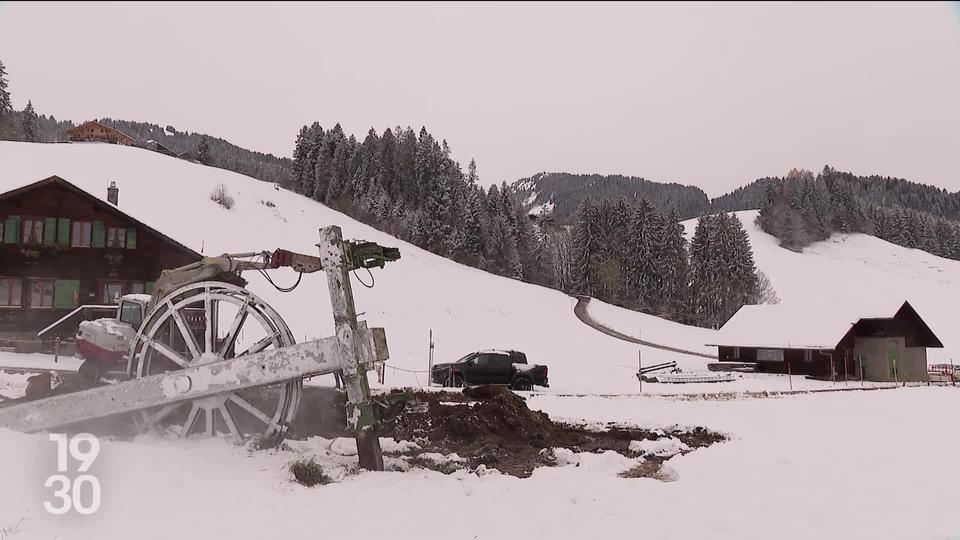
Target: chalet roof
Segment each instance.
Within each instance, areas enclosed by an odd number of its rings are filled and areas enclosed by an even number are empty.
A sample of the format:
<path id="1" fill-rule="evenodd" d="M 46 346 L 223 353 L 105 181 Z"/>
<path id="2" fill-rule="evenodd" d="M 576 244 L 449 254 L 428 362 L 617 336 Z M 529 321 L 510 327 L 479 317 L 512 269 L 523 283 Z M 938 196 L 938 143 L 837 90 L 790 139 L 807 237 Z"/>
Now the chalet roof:
<path id="1" fill-rule="evenodd" d="M 720 329 L 711 346 L 753 347 L 759 348 L 833 350 L 842 341 L 859 321 L 868 320 L 910 319 L 918 328 L 923 338 L 924 345 L 930 347 L 943 347 L 940 341 L 908 302 L 902 304 L 866 307 L 855 305 L 846 308 L 835 305 L 745 305 Z"/>
<path id="2" fill-rule="evenodd" d="M 0 194 L 0 202 L 41 187 L 54 184 L 62 187 L 87 199 L 98 208 L 135 224 L 137 228 L 147 231 L 157 236 L 165 242 L 196 260 L 200 260 L 203 256 L 186 246 L 120 210 L 115 206 L 102 200 L 79 187 L 58 176 L 55 175 Z"/>
<path id="3" fill-rule="evenodd" d="M 86 121 L 79 125 L 65 131 L 69 134 L 72 134 L 73 132 L 91 124 L 102 127 L 105 129 L 113 131 L 127 138 L 131 141 L 137 140 L 120 130 L 103 124 L 95 120 L 92 121 Z"/>

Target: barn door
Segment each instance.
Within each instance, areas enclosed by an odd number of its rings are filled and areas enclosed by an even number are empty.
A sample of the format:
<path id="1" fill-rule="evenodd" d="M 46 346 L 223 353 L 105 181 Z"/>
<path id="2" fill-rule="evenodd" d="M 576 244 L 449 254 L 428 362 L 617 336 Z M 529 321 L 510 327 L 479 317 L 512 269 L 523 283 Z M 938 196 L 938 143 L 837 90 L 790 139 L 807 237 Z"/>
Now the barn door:
<path id="1" fill-rule="evenodd" d="M 898 371 L 897 360 L 898 342 L 894 339 L 889 339 L 887 342 L 887 352 L 889 371 L 889 377 L 894 380 L 899 382 L 900 375 Z"/>

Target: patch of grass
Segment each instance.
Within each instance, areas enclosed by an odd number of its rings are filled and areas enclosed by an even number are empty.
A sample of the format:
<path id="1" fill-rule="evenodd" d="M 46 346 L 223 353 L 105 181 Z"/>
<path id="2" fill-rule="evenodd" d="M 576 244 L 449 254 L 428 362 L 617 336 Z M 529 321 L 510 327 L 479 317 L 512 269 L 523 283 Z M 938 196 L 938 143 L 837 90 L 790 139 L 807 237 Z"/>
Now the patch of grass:
<path id="1" fill-rule="evenodd" d="M 308 460 L 299 460 L 292 463 L 289 467 L 296 481 L 302 485 L 309 487 L 331 483 L 332 479 L 325 473 L 321 465 L 316 462 L 313 457 Z"/>

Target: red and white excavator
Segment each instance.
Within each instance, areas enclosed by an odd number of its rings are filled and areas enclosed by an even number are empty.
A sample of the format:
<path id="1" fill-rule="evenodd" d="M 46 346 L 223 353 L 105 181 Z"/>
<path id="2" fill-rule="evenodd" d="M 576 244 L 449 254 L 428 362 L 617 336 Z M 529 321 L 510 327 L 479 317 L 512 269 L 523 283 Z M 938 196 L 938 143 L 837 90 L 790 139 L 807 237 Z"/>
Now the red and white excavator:
<path id="1" fill-rule="evenodd" d="M 98 376 L 104 373 L 124 371 L 127 367 L 128 354 L 144 322 L 156 306 L 172 292 L 187 285 L 209 281 L 221 282 L 243 287 L 247 282 L 239 275 L 244 271 L 260 271 L 288 267 L 302 274 L 322 271 L 321 258 L 280 249 L 271 252 L 247 252 L 205 257 L 199 261 L 177 268 L 162 271 L 152 295 L 142 294 L 128 294 L 121 297 L 114 317 L 80 322 L 76 339 L 76 355 L 85 360 L 80 375 Z M 383 267 L 384 262 L 399 259 L 399 250 L 379 246 L 369 242 L 344 242 L 351 268 Z M 182 310 L 182 321 L 192 334 L 203 333 L 206 325 L 204 309 L 197 307 Z"/>

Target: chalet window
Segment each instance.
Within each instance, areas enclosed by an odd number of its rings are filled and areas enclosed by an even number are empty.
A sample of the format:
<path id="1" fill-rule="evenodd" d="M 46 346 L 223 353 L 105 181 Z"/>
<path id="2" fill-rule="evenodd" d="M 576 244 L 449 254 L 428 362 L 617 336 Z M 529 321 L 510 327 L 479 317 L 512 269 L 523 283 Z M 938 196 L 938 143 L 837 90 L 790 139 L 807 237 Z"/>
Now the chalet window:
<path id="1" fill-rule="evenodd" d="M 54 280 L 30 280 L 30 286 L 31 296 L 30 307 L 35 308 L 52 308 L 54 304 Z"/>
<path id="2" fill-rule="evenodd" d="M 76 247 L 90 247 L 91 243 L 92 227 L 92 222 L 74 221 L 72 225 L 71 246 Z"/>
<path id="3" fill-rule="evenodd" d="M 813 360 L 813 351 L 811 350 L 804 350 L 804 355 L 803 360 L 806 362 L 812 362 Z"/>
<path id="4" fill-rule="evenodd" d="M 732 348 L 731 357 L 733 359 L 740 359 L 740 347 L 734 347 Z"/>
<path id="5" fill-rule="evenodd" d="M 123 282 L 119 281 L 106 281 L 101 283 L 100 292 L 100 302 L 106 304 L 118 303 L 120 298 L 123 294 Z"/>
<path id="6" fill-rule="evenodd" d="M 22 237 L 22 242 L 25 244 L 40 244 L 43 240 L 44 218 L 23 218 Z"/>
<path id="7" fill-rule="evenodd" d="M 21 307 L 21 295 L 22 280 L 15 278 L 0 278 L 0 307 Z"/>
<path id="8" fill-rule="evenodd" d="M 125 248 L 126 232 L 126 228 L 108 227 L 107 232 L 107 247 L 114 248 Z"/>
<path id="9" fill-rule="evenodd" d="M 757 349 L 757 361 L 773 361 L 784 362 L 784 351 L 780 349 Z"/>
<path id="10" fill-rule="evenodd" d="M 130 294 L 145 294 L 145 282 L 130 282 Z"/>

